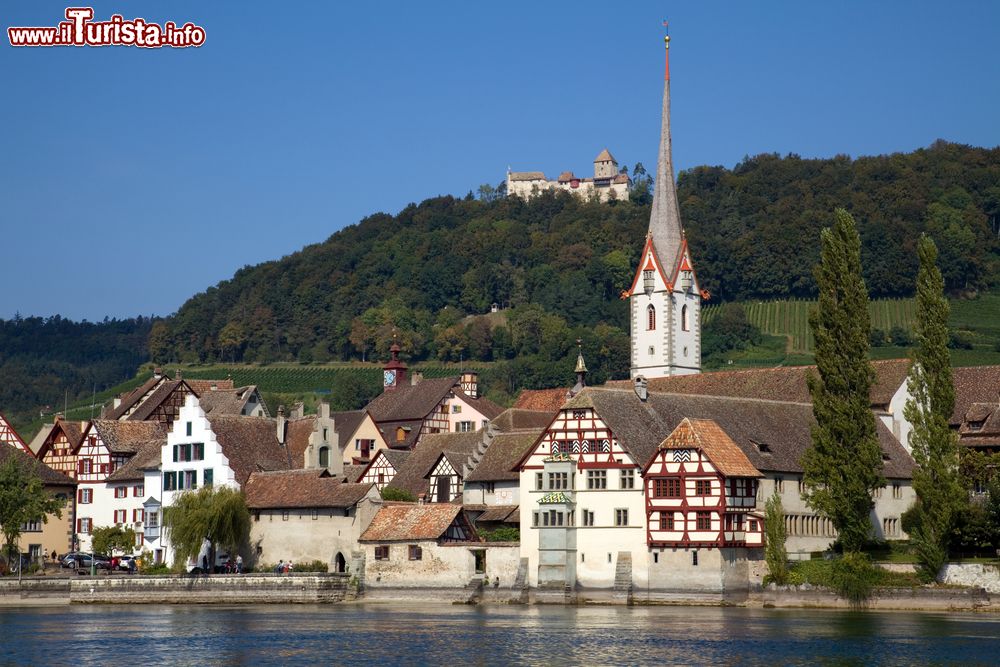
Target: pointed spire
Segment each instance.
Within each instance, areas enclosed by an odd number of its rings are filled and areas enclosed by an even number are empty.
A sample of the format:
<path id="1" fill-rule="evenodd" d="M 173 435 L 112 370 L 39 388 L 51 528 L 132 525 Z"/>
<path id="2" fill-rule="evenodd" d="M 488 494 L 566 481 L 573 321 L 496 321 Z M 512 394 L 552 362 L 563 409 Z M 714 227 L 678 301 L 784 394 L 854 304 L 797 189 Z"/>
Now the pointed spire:
<path id="1" fill-rule="evenodd" d="M 582 340 L 577 338 L 578 352 L 578 356 L 575 369 L 577 379 L 576 383 L 569 393 L 570 397 L 576 396 L 586 385 L 586 375 L 588 371 L 582 354 Z"/>
<path id="2" fill-rule="evenodd" d="M 670 98 L 669 53 L 670 37 L 666 34 L 664 43 L 666 52 L 661 133 L 657 168 L 649 230 L 661 267 L 670 274 L 676 267 L 682 239 L 682 231 L 672 161 L 672 147 L 670 125 Z"/>

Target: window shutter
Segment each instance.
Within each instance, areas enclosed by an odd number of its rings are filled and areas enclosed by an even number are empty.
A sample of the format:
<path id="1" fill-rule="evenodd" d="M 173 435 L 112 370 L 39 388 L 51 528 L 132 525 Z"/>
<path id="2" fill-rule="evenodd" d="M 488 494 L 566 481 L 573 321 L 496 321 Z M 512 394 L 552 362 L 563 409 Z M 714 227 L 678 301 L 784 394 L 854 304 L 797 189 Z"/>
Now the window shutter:
<path id="1" fill-rule="evenodd" d="M 78 503 L 82 503 L 83 501 L 83 489 L 79 489 L 81 490 L 78 490 L 78 500 L 77 498 Z"/>
<path id="2" fill-rule="evenodd" d="M 214 481 L 214 469 L 206 469 L 204 472 L 204 486 L 209 486 L 213 485 Z"/>
<path id="3" fill-rule="evenodd" d="M 78 474 L 82 474 L 83 470 L 83 461 L 81 458 L 77 463 L 77 472 Z"/>
<path id="4" fill-rule="evenodd" d="M 178 445 L 174 445 L 173 448 L 173 461 L 176 462 L 178 461 Z"/>

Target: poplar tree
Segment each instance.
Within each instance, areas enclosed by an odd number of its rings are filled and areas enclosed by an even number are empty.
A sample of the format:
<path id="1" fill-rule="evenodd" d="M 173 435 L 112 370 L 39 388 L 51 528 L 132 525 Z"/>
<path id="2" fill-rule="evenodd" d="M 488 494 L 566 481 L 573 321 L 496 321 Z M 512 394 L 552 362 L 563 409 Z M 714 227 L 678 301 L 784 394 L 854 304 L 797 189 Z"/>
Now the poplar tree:
<path id="1" fill-rule="evenodd" d="M 911 535 L 919 562 L 921 576 L 927 581 L 934 581 L 947 558 L 949 539 L 955 516 L 962 504 L 963 492 L 958 476 L 958 450 L 955 433 L 948 426 L 954 408 L 955 396 L 948 346 L 949 334 L 947 324 L 950 308 L 943 292 L 944 285 L 941 272 L 937 265 L 937 247 L 925 234 L 918 241 L 919 270 L 916 287 L 916 345 L 907 384 L 910 396 L 904 408 L 904 416 L 911 425 L 909 441 L 916 467 L 913 474 L 913 486 L 918 498 L 915 520 Z"/>
<path id="2" fill-rule="evenodd" d="M 886 484 L 881 472 L 882 461 L 874 417 L 870 409 L 870 389 L 874 382 L 874 372 L 869 361 L 870 319 L 867 290 L 861 273 L 860 240 L 853 218 L 844 209 L 837 209 L 834 225 L 821 232 L 821 260 L 815 271 L 819 292 L 818 307 L 810 313 L 809 321 L 815 340 L 815 358 L 819 376 L 810 373 L 808 381 L 816 424 L 812 430 L 812 444 L 802 457 L 806 503 L 830 520 L 836 529 L 844 552 L 859 552 L 871 534 L 870 513 L 874 505 L 872 491 Z"/>

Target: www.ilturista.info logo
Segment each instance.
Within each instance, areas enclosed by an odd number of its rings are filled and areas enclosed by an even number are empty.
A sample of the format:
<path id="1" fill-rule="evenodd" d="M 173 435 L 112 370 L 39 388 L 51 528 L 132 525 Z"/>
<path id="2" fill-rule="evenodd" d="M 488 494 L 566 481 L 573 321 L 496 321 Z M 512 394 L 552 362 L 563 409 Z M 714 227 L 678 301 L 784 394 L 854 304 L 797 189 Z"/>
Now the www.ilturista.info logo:
<path id="1" fill-rule="evenodd" d="M 206 29 L 188 22 L 179 27 L 172 20 L 160 25 L 138 18 L 125 20 L 122 15 L 112 15 L 108 21 L 93 21 L 94 11 L 89 7 L 70 7 L 65 10 L 66 21 L 60 21 L 56 27 L 9 27 L 7 31 L 11 46 L 20 47 L 85 46 L 135 46 L 145 48 L 170 47 L 174 48 L 199 47 L 206 41 Z"/>

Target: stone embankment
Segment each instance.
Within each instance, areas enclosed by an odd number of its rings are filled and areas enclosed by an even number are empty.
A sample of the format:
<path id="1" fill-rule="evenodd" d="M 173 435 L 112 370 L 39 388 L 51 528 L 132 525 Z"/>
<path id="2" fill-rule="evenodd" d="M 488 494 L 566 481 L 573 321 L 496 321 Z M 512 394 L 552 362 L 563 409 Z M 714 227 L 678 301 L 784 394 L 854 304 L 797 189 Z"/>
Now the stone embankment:
<path id="1" fill-rule="evenodd" d="M 864 609 L 881 610 L 929 611 L 1000 611 L 1000 598 L 991 598 L 990 594 L 982 588 L 919 587 L 878 589 L 871 598 L 859 606 Z M 747 601 L 747 606 L 761 606 L 767 608 L 857 608 L 849 601 L 840 597 L 833 591 L 804 584 L 800 586 L 777 586 L 773 584 L 759 591 L 752 592 Z"/>

